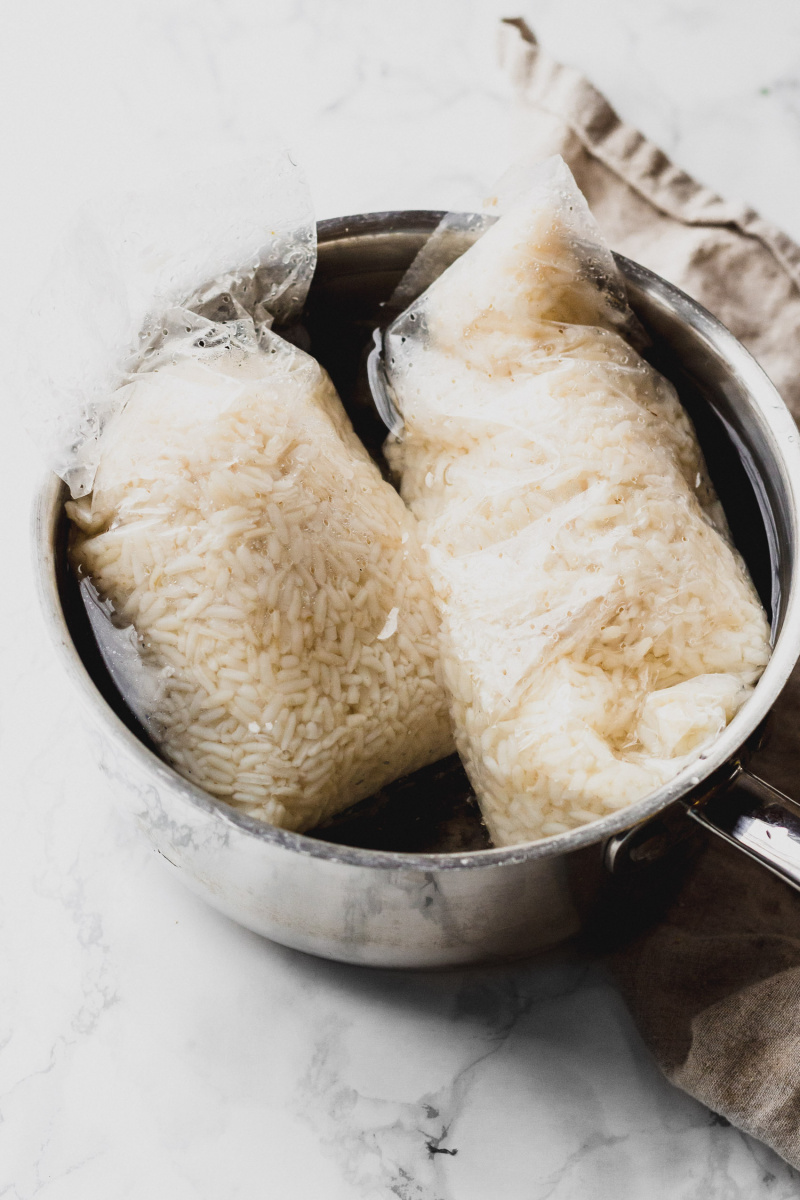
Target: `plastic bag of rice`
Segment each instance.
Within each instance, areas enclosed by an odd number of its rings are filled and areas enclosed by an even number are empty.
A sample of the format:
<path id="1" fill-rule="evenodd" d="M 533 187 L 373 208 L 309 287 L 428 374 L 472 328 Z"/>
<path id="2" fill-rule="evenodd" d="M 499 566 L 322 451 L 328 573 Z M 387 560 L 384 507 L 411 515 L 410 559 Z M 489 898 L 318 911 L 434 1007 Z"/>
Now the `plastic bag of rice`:
<path id="1" fill-rule="evenodd" d="M 391 325 L 385 340 L 388 376 L 404 425 L 386 449 L 402 483 L 402 494 L 419 520 L 441 616 L 443 655 L 458 745 L 495 844 L 507 845 L 560 833 L 634 802 L 675 775 L 723 729 L 748 696 L 769 658 L 769 624 L 742 561 L 733 548 L 693 430 L 672 386 L 637 354 L 626 339 L 632 320 L 616 268 L 566 167 L 559 158 L 546 164 L 537 181 Z"/>
<path id="2" fill-rule="evenodd" d="M 189 780 L 255 816 L 286 828 L 305 830 L 391 781 L 452 752 L 452 735 L 438 656 L 438 621 L 413 518 L 358 441 L 329 378 L 315 360 L 265 328 L 257 341 L 251 322 L 194 328 L 197 353 L 169 359 L 131 381 L 124 405 L 101 434 L 99 464 L 91 494 L 66 505 L 76 528 L 71 541 L 71 561 L 83 579 L 97 637 L 124 694 L 163 753 Z"/>
<path id="3" fill-rule="evenodd" d="M 437 646 L 438 621 L 413 518 L 358 441 L 329 377 L 314 359 L 272 331 L 273 319 L 290 326 L 302 308 L 315 265 L 315 225 L 305 182 L 285 150 L 170 182 L 165 191 L 106 208 L 83 228 L 49 281 L 36 322 L 45 328 L 36 433 L 52 465 L 70 485 L 71 558 L 101 653 L 122 694 L 165 758 L 190 780 L 257 818 L 291 829 L 306 830 L 394 779 L 453 752 L 452 735 Z"/>

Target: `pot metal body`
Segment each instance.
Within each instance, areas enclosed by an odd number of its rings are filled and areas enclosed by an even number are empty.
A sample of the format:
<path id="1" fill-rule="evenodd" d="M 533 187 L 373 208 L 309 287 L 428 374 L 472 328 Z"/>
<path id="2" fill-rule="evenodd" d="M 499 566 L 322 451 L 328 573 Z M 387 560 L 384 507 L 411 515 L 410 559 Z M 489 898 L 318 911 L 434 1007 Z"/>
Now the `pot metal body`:
<path id="1" fill-rule="evenodd" d="M 664 787 L 625 810 L 546 841 L 509 848 L 445 854 L 390 853 L 346 847 L 266 826 L 209 797 L 161 761 L 127 725 L 99 682 L 89 647 L 75 645 L 65 564 L 64 484 L 50 475 L 36 500 L 34 535 L 41 599 L 47 623 L 68 672 L 91 717 L 96 756 L 115 798 L 123 798 L 152 843 L 186 884 L 240 924 L 283 944 L 332 959 L 388 967 L 433 967 L 505 959 L 545 950 L 580 931 L 633 863 L 646 864 L 693 825 L 691 815 L 788 878 L 793 874 L 761 851 L 758 823 L 790 829 L 800 809 L 762 784 L 739 793 L 723 794 L 742 769 L 742 759 L 800 655 L 800 577 L 798 573 L 800 454 L 794 422 L 771 383 L 747 352 L 723 326 L 684 294 L 638 265 L 619 258 L 633 308 L 653 338 L 657 353 L 674 364 L 696 396 L 697 413 L 709 412 L 735 451 L 758 508 L 761 569 L 768 571 L 774 642 L 772 659 L 750 700 L 702 758 Z M 374 214 L 324 222 L 319 226 L 319 262 L 311 299 L 318 312 L 346 313 L 350 328 L 362 330 L 365 343 L 380 307 L 442 216 L 434 212 Z"/>

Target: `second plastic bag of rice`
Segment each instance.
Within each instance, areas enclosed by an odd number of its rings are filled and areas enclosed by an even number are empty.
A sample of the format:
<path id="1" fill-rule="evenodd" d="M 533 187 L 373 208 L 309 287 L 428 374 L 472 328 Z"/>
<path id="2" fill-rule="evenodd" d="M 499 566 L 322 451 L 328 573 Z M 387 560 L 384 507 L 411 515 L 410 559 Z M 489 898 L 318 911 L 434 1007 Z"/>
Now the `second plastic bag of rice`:
<path id="1" fill-rule="evenodd" d="M 769 658 L 769 626 L 744 564 L 730 544 L 725 518 L 710 483 L 694 431 L 673 387 L 635 352 L 625 337 L 632 320 L 616 268 L 564 163 L 552 159 L 533 186 L 392 324 L 386 338 L 387 372 L 404 428 L 386 447 L 409 505 L 419 520 L 442 618 L 443 655 L 458 745 L 495 843 L 505 845 L 559 833 L 632 803 L 678 773 L 723 729 L 746 699 Z"/>

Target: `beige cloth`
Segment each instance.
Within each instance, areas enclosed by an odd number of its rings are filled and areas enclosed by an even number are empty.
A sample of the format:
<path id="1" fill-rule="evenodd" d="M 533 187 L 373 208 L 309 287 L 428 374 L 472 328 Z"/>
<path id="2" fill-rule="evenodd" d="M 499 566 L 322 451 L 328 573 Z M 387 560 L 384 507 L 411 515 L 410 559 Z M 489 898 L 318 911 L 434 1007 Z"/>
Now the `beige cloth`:
<path id="1" fill-rule="evenodd" d="M 611 246 L 676 284 L 706 306 L 736 334 L 764 367 L 796 416 L 800 414 L 800 246 L 745 205 L 725 201 L 681 170 L 639 132 L 624 124 L 600 93 L 578 71 L 555 62 L 542 51 L 524 22 L 505 21 L 500 53 L 516 89 L 522 146 L 534 160 L 558 153 L 566 160 Z"/>
<path id="2" fill-rule="evenodd" d="M 614 955 L 611 963 L 643 1035 L 669 1079 L 741 1128 L 769 1144 L 794 1165 L 800 1168 L 800 895 L 725 844 L 708 844 L 676 899 L 657 924 Z M 504 21 L 502 57 L 516 87 L 523 147 L 535 159 L 558 153 L 568 162 L 611 246 L 670 280 L 708 307 L 744 342 L 774 381 L 797 418 L 800 414 L 800 246 L 745 206 L 726 202 L 675 166 L 658 148 L 621 120 L 603 97 L 579 72 L 550 60 L 522 20 Z M 754 769 L 788 794 L 800 792 L 800 674 L 798 670 L 776 706 L 770 743 L 754 759 Z"/>

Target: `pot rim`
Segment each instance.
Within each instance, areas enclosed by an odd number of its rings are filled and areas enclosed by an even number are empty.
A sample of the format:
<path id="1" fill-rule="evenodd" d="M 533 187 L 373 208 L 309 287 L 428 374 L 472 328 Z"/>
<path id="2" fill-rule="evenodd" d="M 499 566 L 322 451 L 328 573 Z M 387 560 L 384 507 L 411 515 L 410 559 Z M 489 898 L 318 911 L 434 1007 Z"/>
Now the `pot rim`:
<path id="1" fill-rule="evenodd" d="M 143 769 L 215 821 L 234 826 L 256 839 L 302 855 L 370 869 L 421 871 L 499 867 L 570 853 L 623 832 L 683 799 L 737 759 L 737 754 L 770 710 L 800 656 L 800 547 L 793 564 L 781 625 L 768 665 L 747 702 L 709 749 L 662 787 L 630 805 L 573 830 L 519 845 L 463 852 L 414 853 L 343 846 L 263 823 L 215 798 L 187 780 L 154 753 L 117 716 L 95 685 L 70 635 L 61 604 L 50 536 L 54 505 L 60 503 L 65 484 L 50 471 L 37 492 L 33 516 L 34 566 L 40 600 L 49 633 L 67 671 L 94 715 L 110 736 L 118 738 Z M 698 337 L 726 359 L 750 393 L 762 423 L 768 431 L 785 490 L 791 501 L 787 515 L 796 547 L 800 528 L 800 450 L 795 422 L 773 384 L 748 351 L 721 322 L 679 288 L 622 255 L 614 255 L 625 277 L 665 300 Z M 433 210 L 403 210 L 351 215 L 318 222 L 319 243 L 397 232 L 431 233 L 445 213 Z"/>

